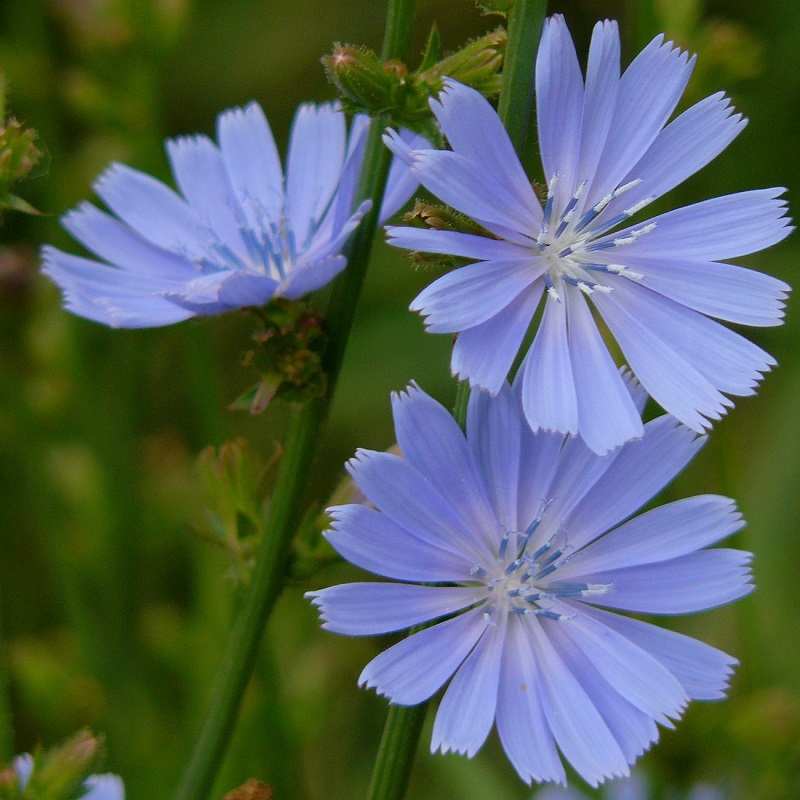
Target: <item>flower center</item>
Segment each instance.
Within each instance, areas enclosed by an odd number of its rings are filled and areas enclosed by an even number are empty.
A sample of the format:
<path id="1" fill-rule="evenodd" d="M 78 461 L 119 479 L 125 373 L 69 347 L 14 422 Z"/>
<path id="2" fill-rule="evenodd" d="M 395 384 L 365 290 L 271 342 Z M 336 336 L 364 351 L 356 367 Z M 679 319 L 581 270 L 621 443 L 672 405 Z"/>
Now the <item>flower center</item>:
<path id="1" fill-rule="evenodd" d="M 591 584 L 558 580 L 558 570 L 572 558 L 573 552 L 565 532 L 560 528 L 547 540 L 534 549 L 530 546 L 532 537 L 542 520 L 547 504 L 525 532 L 507 531 L 500 542 L 494 575 L 489 574 L 483 567 L 475 567 L 472 572 L 484 581 L 488 592 L 484 615 L 487 622 L 491 622 L 497 613 L 533 614 L 556 620 L 567 620 L 571 617 L 558 612 L 556 608 L 561 598 L 576 598 L 604 594 L 612 588 L 610 584 Z"/>
<path id="2" fill-rule="evenodd" d="M 602 274 L 614 274 L 637 280 L 643 277 L 640 273 L 634 272 L 622 265 L 597 263 L 593 253 L 629 244 L 653 229 L 656 223 L 651 223 L 617 238 L 598 242 L 594 240 L 632 216 L 652 201 L 652 197 L 646 198 L 620 213 L 602 221 L 597 219 L 613 200 L 639 184 L 641 180 L 635 180 L 619 186 L 587 210 L 583 210 L 582 198 L 586 188 L 586 182 L 581 183 L 559 214 L 554 211 L 555 191 L 559 176 L 556 172 L 549 182 L 543 217 L 542 228 L 536 239 L 537 255 L 543 256 L 549 265 L 543 277 L 549 295 L 558 301 L 565 284 L 574 286 L 589 295 L 595 292 L 611 292 L 612 288 L 602 282 Z"/>

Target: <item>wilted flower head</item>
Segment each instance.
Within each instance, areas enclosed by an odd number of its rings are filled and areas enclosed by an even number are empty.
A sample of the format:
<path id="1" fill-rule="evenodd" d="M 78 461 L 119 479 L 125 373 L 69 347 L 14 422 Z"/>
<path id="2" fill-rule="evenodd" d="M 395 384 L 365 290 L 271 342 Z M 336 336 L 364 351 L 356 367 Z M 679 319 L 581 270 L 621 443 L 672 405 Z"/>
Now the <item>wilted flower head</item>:
<path id="1" fill-rule="evenodd" d="M 618 610 L 652 614 L 685 614 L 727 603 L 750 592 L 747 552 L 707 548 L 743 526 L 732 500 L 711 494 L 683 499 L 628 519 L 685 466 L 704 441 L 667 414 L 645 425 L 642 436 L 602 459 L 579 439 L 544 432 L 534 435 L 524 421 L 517 396 L 506 384 L 495 397 L 476 391 L 471 395 L 465 435 L 444 408 L 414 386 L 392 399 L 396 432 L 403 456 L 360 450 L 347 468 L 373 507 L 346 505 L 329 509 L 334 521 L 327 539 L 343 557 L 391 582 L 345 584 L 310 593 L 328 630 L 349 635 L 383 634 L 429 623 L 368 663 L 359 680 L 401 706 L 422 703 L 449 682 L 434 721 L 432 749 L 475 755 L 495 723 L 504 749 L 523 781 L 566 781 L 559 751 L 589 784 L 629 773 L 629 767 L 658 737 L 657 723 L 670 726 L 690 701 L 722 698 L 735 659 L 692 638 L 613 612 Z"/>
<path id="2" fill-rule="evenodd" d="M 438 278 L 410 306 L 423 314 L 430 332 L 458 333 L 451 364 L 454 374 L 494 393 L 500 391 L 543 296 L 544 310 L 539 329 L 521 368 L 524 412 L 531 428 L 581 435 L 592 450 L 601 454 L 642 433 L 642 424 L 595 321 L 591 308 L 598 312 L 643 386 L 663 408 L 700 433 L 733 404 L 726 395 L 749 395 L 775 362 L 766 352 L 708 317 L 755 326 L 779 325 L 788 286 L 777 279 L 721 261 L 760 250 L 784 238 L 790 231 L 780 188 L 745 192 L 713 199 L 630 224 L 646 206 L 707 164 L 733 140 L 746 123 L 720 92 L 696 104 L 668 124 L 692 71 L 694 59 L 657 36 L 620 76 L 620 42 L 616 22 L 600 22 L 594 28 L 585 83 L 565 21 L 557 15 L 546 22 L 536 65 L 537 128 L 547 191 L 542 206 L 495 111 L 477 92 L 451 81 L 431 106 L 453 151 L 408 148 L 395 134 L 385 138 L 395 153 L 406 159 L 421 183 L 441 200 L 481 224 L 488 236 L 401 227 L 388 228 L 390 244 L 423 252 L 449 254 L 477 261 Z"/>
<path id="3" fill-rule="evenodd" d="M 225 111 L 217 119 L 218 144 L 201 135 L 168 140 L 166 150 L 181 196 L 154 178 L 121 164 L 112 165 L 98 180 L 94 188 L 116 217 L 83 203 L 63 217 L 64 227 L 102 262 L 71 255 L 49 246 L 43 249 L 44 271 L 63 289 L 66 307 L 78 315 L 115 327 L 153 327 L 177 322 L 192 316 L 215 314 L 240 307 L 264 304 L 275 295 L 293 299 L 324 286 L 347 265 L 341 251 L 345 241 L 369 207 L 369 200 L 352 209 L 366 139 L 367 117 L 356 117 L 347 136 L 345 116 L 334 104 L 300 105 L 293 123 L 285 177 L 266 117 L 255 101 L 244 108 Z M 403 163 L 393 164 L 380 215 L 382 220 L 397 211 L 418 185 Z M 424 144 L 424 139 L 407 133 L 399 134 L 408 143 Z"/>

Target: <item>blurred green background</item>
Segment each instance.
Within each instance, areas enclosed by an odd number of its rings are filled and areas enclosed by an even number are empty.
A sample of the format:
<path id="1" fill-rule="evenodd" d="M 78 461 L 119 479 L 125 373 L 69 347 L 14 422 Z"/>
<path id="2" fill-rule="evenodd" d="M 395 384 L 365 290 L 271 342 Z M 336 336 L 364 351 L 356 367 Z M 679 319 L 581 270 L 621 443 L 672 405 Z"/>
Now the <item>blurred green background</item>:
<path id="1" fill-rule="evenodd" d="M 62 312 L 58 291 L 37 273 L 37 249 L 43 241 L 74 250 L 57 216 L 91 193 L 91 181 L 114 159 L 168 178 L 163 137 L 212 129 L 218 111 L 256 98 L 264 106 L 283 149 L 296 103 L 333 97 L 318 59 L 337 41 L 380 47 L 385 4 L 376 0 L 4 0 L 0 7 L 0 67 L 9 81 L 9 113 L 38 130 L 50 162 L 18 191 L 46 215 L 5 215 L 0 230 L 0 602 L 18 751 L 55 743 L 85 724 L 106 734 L 107 768 L 123 775 L 132 800 L 172 797 L 201 718 L 238 597 L 235 559 L 208 539 L 207 498 L 196 461 L 204 446 L 243 436 L 264 462 L 274 454 L 286 412 L 273 408 L 259 418 L 223 410 L 254 379 L 240 365 L 254 325 L 246 312 L 148 331 L 111 331 Z M 800 510 L 800 460 L 798 316 L 791 302 L 786 326 L 748 332 L 782 364 L 757 397 L 741 400 L 694 463 L 661 499 L 717 491 L 737 498 L 749 523 L 735 544 L 754 550 L 757 592 L 733 608 L 666 623 L 734 653 L 742 661 L 726 703 L 696 704 L 642 763 L 658 783 L 719 782 L 737 798 L 784 800 L 800 797 L 800 587 L 796 528 Z M 359 575 L 355 569 L 336 564 L 283 592 L 214 797 L 255 776 L 273 785 L 277 800 L 363 797 L 385 712 L 385 702 L 354 684 L 362 665 L 387 642 L 337 637 L 321 632 L 303 591 Z M 777 185 L 800 187 L 800 160 L 796 157 L 800 112 L 800 5 L 794 0 L 631 0 L 552 3 L 565 14 L 584 58 L 594 20 L 607 16 L 620 18 L 628 59 L 660 30 L 700 56 L 684 105 L 724 88 L 751 123 L 718 161 L 669 195 L 669 207 L 732 191 Z M 415 378 L 428 392 L 449 403 L 455 390 L 448 376 L 449 338 L 429 336 L 406 306 L 431 276 L 413 271 L 401 254 L 378 244 L 313 485 L 321 499 L 341 480 L 343 462 L 358 445 L 383 449 L 392 443 L 388 393 Z M 422 744 L 409 797 L 520 800 L 532 795 L 514 774 L 494 736 L 474 760 L 429 755 Z M 446 50 L 496 26 L 500 19 L 482 16 L 470 0 L 420 0 L 413 52 L 420 53 L 434 19 Z M 799 244 L 794 239 L 741 262 L 793 282 Z"/>

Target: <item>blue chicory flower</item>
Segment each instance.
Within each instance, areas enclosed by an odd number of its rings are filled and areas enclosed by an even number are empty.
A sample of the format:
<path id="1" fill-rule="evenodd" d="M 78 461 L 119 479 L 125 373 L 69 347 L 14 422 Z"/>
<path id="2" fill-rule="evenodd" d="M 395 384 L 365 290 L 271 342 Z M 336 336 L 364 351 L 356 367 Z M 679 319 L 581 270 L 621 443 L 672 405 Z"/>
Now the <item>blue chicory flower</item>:
<path id="1" fill-rule="evenodd" d="M 629 778 L 611 781 L 604 788 L 602 795 L 603 800 L 654 800 L 655 796 L 649 783 L 643 775 L 634 772 Z M 706 784 L 698 784 L 691 787 L 686 793 L 670 792 L 665 795 L 665 800 L 678 800 L 683 797 L 687 800 L 725 800 L 726 794 L 718 787 Z M 589 800 L 585 794 L 571 787 L 554 787 L 550 786 L 542 789 L 535 793 L 530 800 Z"/>
<path id="2" fill-rule="evenodd" d="M 98 774 L 89 776 L 83 784 L 83 792 L 80 796 L 80 800 L 125 800 L 125 792 L 122 780 L 119 776 L 111 774 Z M 13 767 L 18 777 L 20 790 L 24 790 L 34 769 L 34 760 L 30 754 L 25 753 L 13 759 Z"/>
<path id="3" fill-rule="evenodd" d="M 704 99 L 667 124 L 687 83 L 695 61 L 659 36 L 648 45 L 620 77 L 620 43 L 616 22 L 598 22 L 592 37 L 585 83 L 565 21 L 558 15 L 546 21 L 536 64 L 537 127 L 547 192 L 543 208 L 494 109 L 475 91 L 451 80 L 431 106 L 453 150 L 411 149 L 389 132 L 385 141 L 432 193 L 485 228 L 489 236 L 402 227 L 388 227 L 389 242 L 397 247 L 459 256 L 476 262 L 439 277 L 410 306 L 424 315 L 429 332 L 459 333 L 450 362 L 454 374 L 494 393 L 500 391 L 543 296 L 544 310 L 539 329 L 522 365 L 524 410 L 531 428 L 578 434 L 599 455 L 642 433 L 642 423 L 592 316 L 592 304 L 616 339 L 628 363 L 652 398 L 686 425 L 701 433 L 733 403 L 726 395 L 749 395 L 775 362 L 765 351 L 708 317 L 754 326 L 780 325 L 788 286 L 778 279 L 720 261 L 754 252 L 782 240 L 790 231 L 780 187 L 718 197 L 628 225 L 628 219 L 711 161 L 746 125 L 721 92 Z"/>
<path id="4" fill-rule="evenodd" d="M 260 106 L 255 101 L 244 108 L 228 110 L 217 118 L 218 145 L 201 135 L 166 141 L 166 150 L 181 197 L 158 180 L 126 166 L 114 163 L 97 181 L 94 188 L 117 218 L 85 202 L 62 218 L 64 227 L 101 261 L 71 255 L 49 246 L 43 249 L 44 270 L 63 290 L 66 308 L 81 316 L 114 327 L 151 327 L 174 323 L 193 316 L 215 314 L 236 308 L 264 304 L 276 295 L 293 299 L 324 286 L 347 265 L 341 248 L 370 205 L 368 200 L 352 211 L 356 184 L 365 148 L 368 118 L 356 116 L 348 138 L 344 113 L 333 104 L 300 106 L 293 123 L 285 178 L 269 125 Z M 380 214 L 383 221 L 400 208 L 419 185 L 404 164 L 394 160 Z M 425 147 L 425 140 L 405 131 L 397 135 L 407 143 Z"/>
<path id="5" fill-rule="evenodd" d="M 644 425 L 643 435 L 605 458 L 595 455 L 581 439 L 545 432 L 533 434 L 524 419 L 517 392 L 505 385 L 495 397 L 475 390 L 469 400 L 466 435 L 443 407 L 415 386 L 392 398 L 398 444 L 405 457 L 360 449 L 347 468 L 373 507 L 351 504 L 328 509 L 334 521 L 326 538 L 344 558 L 390 581 L 345 584 L 309 593 L 328 630 L 346 635 L 374 635 L 430 624 L 374 658 L 358 680 L 401 706 L 425 701 L 450 681 L 436 714 L 431 749 L 475 755 L 495 723 L 507 755 L 523 780 L 566 782 L 564 767 L 556 747 L 589 784 L 629 773 L 629 767 L 658 737 L 658 727 L 680 717 L 689 701 L 723 698 L 735 658 L 691 638 L 613 611 L 682 615 L 725 604 L 750 592 L 748 553 L 730 549 L 704 549 L 743 527 L 733 500 L 711 494 L 680 500 L 628 519 L 684 467 L 705 441 L 667 414 Z M 636 388 L 634 404 L 643 405 L 643 392 Z"/>

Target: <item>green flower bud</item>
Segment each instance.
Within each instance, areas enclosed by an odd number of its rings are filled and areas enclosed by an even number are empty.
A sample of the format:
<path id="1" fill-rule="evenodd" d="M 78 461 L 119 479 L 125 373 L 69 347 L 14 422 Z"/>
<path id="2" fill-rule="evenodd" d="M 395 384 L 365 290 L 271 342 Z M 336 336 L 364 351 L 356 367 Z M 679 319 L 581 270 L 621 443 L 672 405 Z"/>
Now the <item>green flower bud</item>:
<path id="1" fill-rule="evenodd" d="M 479 91 L 484 95 L 491 96 L 499 94 L 501 81 L 500 72 L 502 67 L 507 35 L 504 29 L 500 28 L 495 31 L 471 42 L 453 54 L 444 58 L 426 71 L 419 75 L 419 79 L 436 91 L 441 88 L 441 79 L 446 76 L 454 79 Z"/>
<path id="2" fill-rule="evenodd" d="M 408 69 L 398 62 L 385 63 L 369 48 L 337 44 L 332 54 L 324 57 L 322 61 L 329 78 L 341 94 L 344 102 L 352 111 L 365 111 L 374 115 L 391 109 L 394 102 L 395 84 L 397 80 L 405 78 Z"/>

